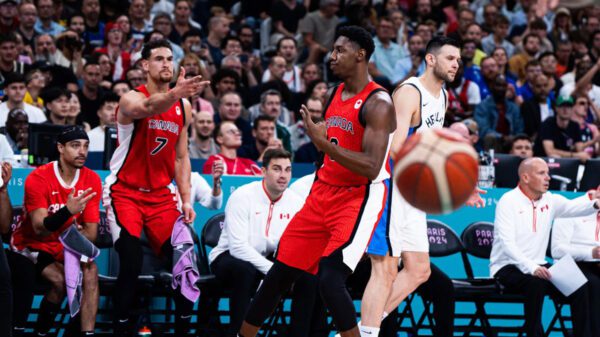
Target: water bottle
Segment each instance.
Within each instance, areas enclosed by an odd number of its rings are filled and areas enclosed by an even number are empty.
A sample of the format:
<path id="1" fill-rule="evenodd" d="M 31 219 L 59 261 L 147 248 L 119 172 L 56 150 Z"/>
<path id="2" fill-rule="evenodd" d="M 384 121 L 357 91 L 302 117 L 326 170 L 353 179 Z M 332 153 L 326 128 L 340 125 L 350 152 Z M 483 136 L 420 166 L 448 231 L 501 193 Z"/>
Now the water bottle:
<path id="1" fill-rule="evenodd" d="M 492 188 L 494 184 L 495 179 L 494 156 L 494 149 L 487 151 L 481 151 L 479 155 L 479 171 L 478 186 L 481 188 Z"/>
<path id="2" fill-rule="evenodd" d="M 21 152 L 20 157 L 21 155 L 20 162 L 20 167 L 24 168 L 28 168 L 29 167 L 28 158 L 28 149 L 26 148 L 22 149 Z"/>

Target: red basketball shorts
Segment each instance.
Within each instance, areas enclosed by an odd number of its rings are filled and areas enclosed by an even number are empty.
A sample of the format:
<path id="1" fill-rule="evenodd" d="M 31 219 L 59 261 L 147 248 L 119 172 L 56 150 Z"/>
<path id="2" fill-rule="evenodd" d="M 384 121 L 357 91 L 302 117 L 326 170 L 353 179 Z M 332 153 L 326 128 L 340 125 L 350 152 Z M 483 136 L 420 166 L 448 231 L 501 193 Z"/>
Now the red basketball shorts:
<path id="1" fill-rule="evenodd" d="M 340 251 L 345 265 L 354 270 L 364 253 L 377 223 L 382 213 L 388 192 L 386 186 L 382 183 L 374 183 L 369 185 L 346 187 L 328 185 L 317 180 L 313 185 L 310 193 L 302 209 L 293 218 L 280 239 L 276 257 L 279 261 L 289 266 L 307 271 L 315 275 L 318 271 L 318 265 L 321 257 L 329 256 L 335 252 Z"/>
<path id="2" fill-rule="evenodd" d="M 135 237 L 140 238 L 143 229 L 153 251 L 159 256 L 162 245 L 171 237 L 175 221 L 181 214 L 177 207 L 176 197 L 167 187 L 157 190 L 146 192 L 127 187 L 117 182 L 110 186 L 110 192 L 105 196 L 104 205 L 107 210 L 107 217 L 114 243 L 119 238 L 121 230 L 124 229 L 131 235 Z"/>

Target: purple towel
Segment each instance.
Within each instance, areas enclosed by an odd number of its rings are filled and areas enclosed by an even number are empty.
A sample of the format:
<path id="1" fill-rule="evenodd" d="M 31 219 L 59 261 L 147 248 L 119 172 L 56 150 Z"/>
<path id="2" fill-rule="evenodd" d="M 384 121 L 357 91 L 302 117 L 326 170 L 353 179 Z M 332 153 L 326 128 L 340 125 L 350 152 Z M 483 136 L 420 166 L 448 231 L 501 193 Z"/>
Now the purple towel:
<path id="1" fill-rule="evenodd" d="M 200 277 L 197 265 L 197 260 L 196 253 L 194 249 L 194 244 L 190 228 L 183 221 L 183 217 L 179 217 L 175 224 L 172 232 L 171 241 L 173 248 L 172 288 L 176 290 L 179 285 L 182 295 L 192 302 L 196 302 L 200 295 L 200 291 L 196 283 Z"/>
<path id="2" fill-rule="evenodd" d="M 76 225 L 72 225 L 60 235 L 59 239 L 63 245 L 64 249 L 64 265 L 65 281 L 68 301 L 71 317 L 73 317 L 79 312 L 81 303 L 82 293 L 82 281 L 83 277 L 80 262 L 90 262 L 99 256 L 100 252 L 98 248 L 77 230 Z"/>

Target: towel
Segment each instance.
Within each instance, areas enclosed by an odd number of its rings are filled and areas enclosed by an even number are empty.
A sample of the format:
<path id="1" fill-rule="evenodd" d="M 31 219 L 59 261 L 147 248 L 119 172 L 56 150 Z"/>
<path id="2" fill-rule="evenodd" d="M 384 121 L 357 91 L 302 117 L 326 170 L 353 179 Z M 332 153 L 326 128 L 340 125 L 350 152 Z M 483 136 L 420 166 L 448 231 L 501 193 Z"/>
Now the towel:
<path id="1" fill-rule="evenodd" d="M 63 245 L 64 249 L 64 265 L 65 281 L 68 301 L 71 317 L 74 317 L 80 310 L 82 294 L 82 286 L 83 274 L 81 270 L 80 262 L 91 262 L 99 256 L 100 252 L 98 248 L 77 230 L 76 226 L 72 225 L 60 235 L 59 239 Z"/>
<path id="2" fill-rule="evenodd" d="M 176 220 L 172 233 L 171 242 L 173 249 L 172 289 L 180 288 L 182 295 L 192 302 L 196 302 L 200 295 L 200 291 L 196 283 L 200 277 L 197 264 L 197 257 L 194 248 L 194 244 L 190 228 L 183 221 L 183 215 Z"/>

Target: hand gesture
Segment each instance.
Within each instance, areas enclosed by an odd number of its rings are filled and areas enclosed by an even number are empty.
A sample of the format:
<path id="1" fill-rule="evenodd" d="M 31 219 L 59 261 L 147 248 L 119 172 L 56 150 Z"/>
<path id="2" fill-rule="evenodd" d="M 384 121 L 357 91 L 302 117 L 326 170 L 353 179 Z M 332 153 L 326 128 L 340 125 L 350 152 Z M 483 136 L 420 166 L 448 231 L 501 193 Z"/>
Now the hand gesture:
<path id="1" fill-rule="evenodd" d="M 75 189 L 72 189 L 69 195 L 68 194 L 68 199 L 66 205 L 67 208 L 72 215 L 77 214 L 81 212 L 86 208 L 87 202 L 96 196 L 96 192 L 92 192 L 92 188 L 88 188 L 79 195 L 75 197 Z"/>
<path id="2" fill-rule="evenodd" d="M 187 224 L 193 224 L 194 220 L 195 220 L 196 214 L 192 206 L 189 202 L 186 202 L 182 204 L 182 209 L 184 216 L 184 222 Z"/>
<path id="3" fill-rule="evenodd" d="M 220 159 L 218 159 L 213 162 L 212 173 L 213 181 L 217 181 L 220 179 L 224 172 L 224 164 L 222 160 Z"/>
<path id="4" fill-rule="evenodd" d="M 477 186 L 469 198 L 466 202 L 466 205 L 472 207 L 480 208 L 485 207 L 485 200 L 480 196 L 485 193 L 486 195 L 487 191 L 483 190 L 478 187 Z"/>
<path id="5" fill-rule="evenodd" d="M 326 126 L 324 122 L 320 122 L 315 124 L 310 117 L 310 114 L 307 107 L 303 104 L 301 107 L 300 112 L 302 117 L 303 123 L 305 127 L 306 133 L 312 141 L 315 146 L 321 151 L 323 151 L 323 147 L 326 142 L 328 142 L 327 135 L 327 131 Z"/>
<path id="6" fill-rule="evenodd" d="M 542 266 L 536 269 L 533 274 L 535 276 L 542 279 L 549 280 L 551 279 L 551 275 L 548 269 Z"/>
<path id="7" fill-rule="evenodd" d="M 8 186 L 8 184 L 11 178 L 12 174 L 12 168 L 11 164 L 7 162 L 3 162 L 2 164 L 1 162 L 1 179 L 3 180 L 3 184 L 4 186 Z"/>
<path id="8" fill-rule="evenodd" d="M 283 145 L 280 139 L 271 138 L 268 143 L 267 148 L 266 146 L 265 151 L 269 149 L 283 149 Z"/>
<path id="9" fill-rule="evenodd" d="M 185 68 L 181 67 L 180 66 L 180 70 L 176 85 L 173 89 L 172 89 L 178 99 L 184 98 L 191 97 L 195 95 L 205 89 L 210 83 L 210 81 L 202 81 L 202 76 L 198 75 L 187 79 L 185 77 Z"/>

